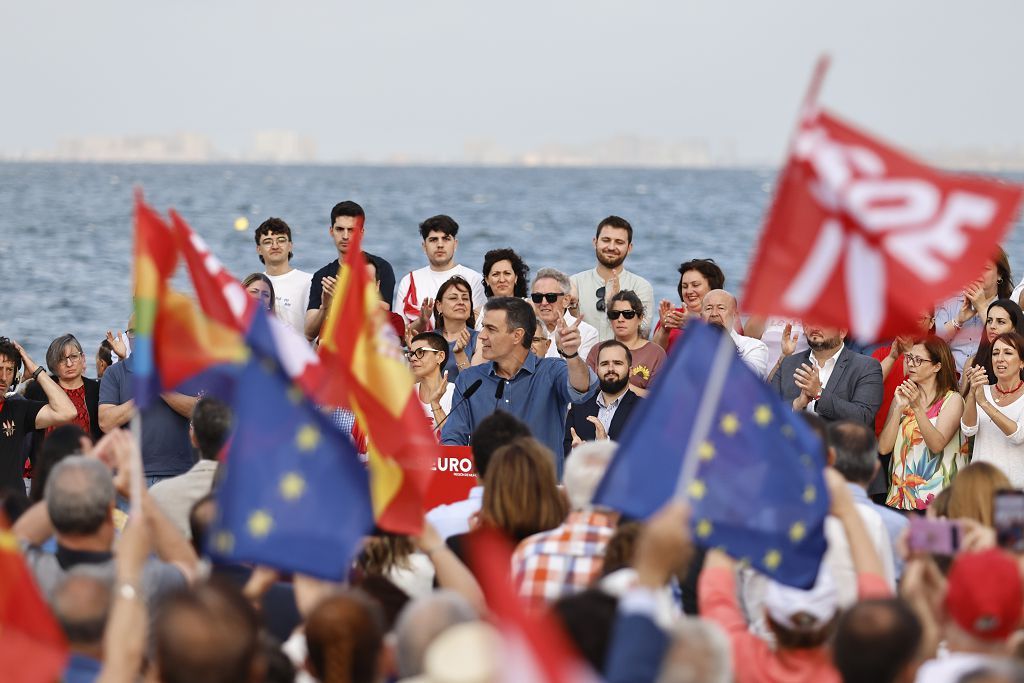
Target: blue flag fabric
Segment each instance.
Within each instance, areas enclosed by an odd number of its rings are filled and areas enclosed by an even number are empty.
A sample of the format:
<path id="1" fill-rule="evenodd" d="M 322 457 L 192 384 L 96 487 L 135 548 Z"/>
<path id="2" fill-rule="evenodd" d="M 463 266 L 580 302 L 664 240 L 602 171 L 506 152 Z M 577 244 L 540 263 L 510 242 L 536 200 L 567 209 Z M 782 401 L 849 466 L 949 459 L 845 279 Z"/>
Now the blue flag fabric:
<path id="1" fill-rule="evenodd" d="M 717 547 L 777 581 L 803 589 L 813 585 L 826 548 L 824 521 L 830 506 L 823 475 L 822 446 L 819 439 L 778 395 L 746 366 L 733 349 L 731 340 L 718 329 L 693 323 L 659 375 L 648 398 L 626 428 L 615 457 L 593 501 L 638 518 L 647 518 L 675 495 L 680 484 L 684 458 L 701 406 L 714 391 L 715 357 L 722 340 L 730 346 L 719 369 L 725 373 L 719 400 L 710 410 L 706 437 L 694 441 L 695 470 L 692 479 L 681 493 L 692 507 L 691 526 L 695 542 L 705 547 Z"/>
<path id="2" fill-rule="evenodd" d="M 260 355 L 255 347 L 253 357 L 240 373 L 234 393 L 235 431 L 223 466 L 225 472 L 217 493 L 218 512 L 210 538 L 210 555 L 222 561 L 260 563 L 286 571 L 307 574 L 331 580 L 344 579 L 361 538 L 374 527 L 368 476 L 348 436 L 339 431 L 287 376 L 273 356 Z M 266 320 L 255 320 L 253 330 L 266 329 Z"/>

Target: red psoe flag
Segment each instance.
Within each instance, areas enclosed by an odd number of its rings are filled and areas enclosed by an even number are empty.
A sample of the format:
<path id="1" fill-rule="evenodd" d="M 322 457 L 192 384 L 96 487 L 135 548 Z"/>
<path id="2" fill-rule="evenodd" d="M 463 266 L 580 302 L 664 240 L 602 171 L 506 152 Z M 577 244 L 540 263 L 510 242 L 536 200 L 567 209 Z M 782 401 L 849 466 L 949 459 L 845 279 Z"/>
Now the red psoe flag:
<path id="1" fill-rule="evenodd" d="M 918 162 L 812 105 L 805 111 L 766 222 L 745 291 L 743 310 L 750 314 L 798 319 L 848 330 L 858 341 L 869 343 L 919 331 L 918 319 L 934 303 L 953 295 L 979 276 L 1016 218 L 1023 188 L 980 177 L 943 173 Z"/>

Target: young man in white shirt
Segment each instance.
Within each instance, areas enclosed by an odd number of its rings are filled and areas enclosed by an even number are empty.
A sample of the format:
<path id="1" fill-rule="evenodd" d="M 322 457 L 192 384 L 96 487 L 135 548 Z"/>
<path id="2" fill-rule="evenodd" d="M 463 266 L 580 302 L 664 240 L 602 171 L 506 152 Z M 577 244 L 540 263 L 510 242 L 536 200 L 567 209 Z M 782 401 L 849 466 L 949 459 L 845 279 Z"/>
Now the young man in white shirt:
<path id="1" fill-rule="evenodd" d="M 265 273 L 273 284 L 275 300 L 275 313 L 279 319 L 300 334 L 304 333 L 305 314 L 308 301 L 312 274 L 290 267 L 290 261 L 293 255 L 293 247 L 291 231 L 286 222 L 279 218 L 271 217 L 264 221 L 255 231 L 256 250 L 260 260 L 265 266 Z"/>
<path id="2" fill-rule="evenodd" d="M 645 279 L 624 269 L 624 262 L 632 249 L 633 228 L 627 220 L 613 215 L 606 218 L 600 222 L 593 242 L 597 263 L 596 268 L 575 274 L 571 278 L 572 284 L 577 287 L 579 298 L 579 310 L 583 313 L 584 319 L 596 327 L 601 342 L 614 338 L 610 322 L 606 315 L 607 303 L 619 290 L 633 290 L 642 301 L 646 315 L 641 324 L 641 336 L 646 339 L 651 329 L 651 314 L 655 310 L 652 285 Z"/>
<path id="3" fill-rule="evenodd" d="M 457 236 L 459 225 L 448 215 L 437 215 L 425 220 L 419 227 L 424 252 L 428 259 L 429 265 L 406 274 L 399 283 L 394 295 L 392 310 L 404 316 L 408 324 L 420 319 L 423 303 L 428 299 L 433 302 L 441 285 L 456 274 L 465 279 L 472 287 L 473 309 L 480 311 L 486 301 L 481 274 L 455 262 L 455 255 L 458 243 Z"/>

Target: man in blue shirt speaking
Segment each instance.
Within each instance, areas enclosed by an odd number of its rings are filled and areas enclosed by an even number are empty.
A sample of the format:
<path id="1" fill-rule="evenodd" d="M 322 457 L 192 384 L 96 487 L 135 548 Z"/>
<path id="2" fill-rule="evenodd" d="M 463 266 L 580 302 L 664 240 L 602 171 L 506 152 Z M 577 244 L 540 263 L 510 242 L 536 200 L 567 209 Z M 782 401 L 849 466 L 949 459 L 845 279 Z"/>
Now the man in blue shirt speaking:
<path id="1" fill-rule="evenodd" d="M 458 373 L 452 410 L 442 428 L 441 443 L 447 445 L 468 445 L 472 433 L 481 420 L 496 410 L 503 410 L 526 422 L 535 438 L 551 449 L 559 479 L 562 471 L 562 444 L 568 403 L 584 403 L 596 393 L 599 379 L 578 354 L 581 338 L 578 329 L 579 320 L 572 326 L 560 320 L 556 329 L 556 346 L 562 359 L 538 358 L 530 350 L 536 327 L 536 318 L 532 307 L 523 300 L 512 297 L 493 297 L 486 304 L 478 340 L 487 363 L 471 367 Z M 466 400 L 462 400 L 465 391 L 479 380 L 481 384 Z"/>

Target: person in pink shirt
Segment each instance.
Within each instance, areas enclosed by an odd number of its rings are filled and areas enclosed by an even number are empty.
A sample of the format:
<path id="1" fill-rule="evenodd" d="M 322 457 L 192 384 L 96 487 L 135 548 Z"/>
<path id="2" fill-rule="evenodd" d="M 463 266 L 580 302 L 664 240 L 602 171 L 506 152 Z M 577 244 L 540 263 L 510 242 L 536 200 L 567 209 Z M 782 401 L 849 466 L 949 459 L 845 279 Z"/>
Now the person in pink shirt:
<path id="1" fill-rule="evenodd" d="M 841 679 L 833 664 L 827 643 L 834 631 L 839 616 L 838 595 L 834 581 L 826 571 L 820 572 L 814 588 L 804 591 L 772 583 L 764 596 L 767 622 L 778 644 L 774 648 L 750 631 L 737 597 L 736 562 L 720 550 L 709 550 L 698 581 L 698 604 L 700 616 L 714 622 L 724 630 L 732 644 L 735 679 L 738 683 L 838 683 Z M 825 472 L 831 499 L 831 514 L 840 520 L 846 534 L 858 579 L 858 598 L 865 599 L 890 596 L 882 565 L 843 477 L 829 467 Z"/>

